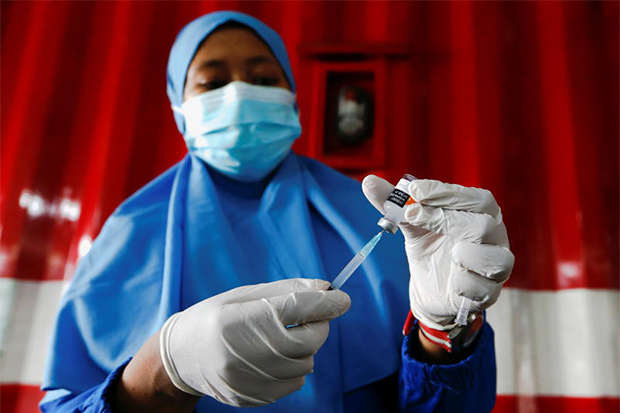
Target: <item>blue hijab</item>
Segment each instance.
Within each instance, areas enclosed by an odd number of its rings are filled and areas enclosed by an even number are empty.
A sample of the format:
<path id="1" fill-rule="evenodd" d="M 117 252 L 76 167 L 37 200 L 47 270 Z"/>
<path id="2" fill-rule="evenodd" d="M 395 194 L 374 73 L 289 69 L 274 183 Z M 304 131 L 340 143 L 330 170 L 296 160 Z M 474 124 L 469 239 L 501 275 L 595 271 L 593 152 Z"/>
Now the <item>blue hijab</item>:
<path id="1" fill-rule="evenodd" d="M 297 90 L 285 45 L 280 36 L 272 29 L 257 19 L 242 13 L 230 11 L 219 11 L 202 16 L 187 24 L 179 33 L 171 49 L 167 70 L 167 94 L 173 107 L 180 107 L 183 102 L 183 93 L 188 69 L 193 58 L 204 39 L 220 26 L 230 22 L 236 22 L 251 28 L 269 47 L 283 70 L 293 93 Z M 185 126 L 183 115 L 175 112 L 174 114 L 176 123 L 181 134 L 185 134 Z"/>
<path id="2" fill-rule="evenodd" d="M 61 302 L 60 311 L 53 335 L 43 386 L 44 390 L 63 389 L 72 393 L 80 393 L 103 382 L 107 374 L 137 352 L 144 342 L 160 328 L 169 316 L 207 298 L 238 286 L 298 277 L 332 279 L 363 244 L 379 230 L 376 224 L 379 215 L 363 196 L 359 183 L 315 161 L 290 153 L 272 175 L 264 180 L 248 184 L 232 180 L 217 173 L 191 154 L 126 200 L 107 221 L 89 253 L 80 261 L 75 275 Z M 396 372 L 400 364 L 401 327 L 408 310 L 408 270 L 401 237 L 387 236 L 343 288 L 352 298 L 351 311 L 330 323 L 330 336 L 315 358 L 314 373 L 308 376 L 302 389 L 268 406 L 253 408 L 251 412 L 343 412 L 344 392 L 352 391 Z M 250 25 L 274 51 L 294 86 L 283 43 L 273 31 L 251 17 L 231 12 L 219 12 L 202 17 L 189 24 L 180 34 L 172 50 L 168 73 L 170 98 L 173 104 L 180 102 L 187 65 L 201 41 L 219 25 L 232 20 Z M 240 411 L 203 396 L 197 407 L 198 412 Z M 177 118 L 180 131 L 184 124 Z"/>

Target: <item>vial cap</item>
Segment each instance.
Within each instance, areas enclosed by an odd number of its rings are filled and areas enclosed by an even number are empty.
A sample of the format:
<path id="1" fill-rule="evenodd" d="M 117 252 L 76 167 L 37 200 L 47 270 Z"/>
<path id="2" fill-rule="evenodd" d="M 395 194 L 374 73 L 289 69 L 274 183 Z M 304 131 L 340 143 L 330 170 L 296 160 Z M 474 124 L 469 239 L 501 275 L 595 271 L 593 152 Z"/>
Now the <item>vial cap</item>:
<path id="1" fill-rule="evenodd" d="M 377 223 L 382 229 L 393 234 L 395 234 L 398 230 L 398 226 L 393 222 L 383 217 L 382 216 Z"/>

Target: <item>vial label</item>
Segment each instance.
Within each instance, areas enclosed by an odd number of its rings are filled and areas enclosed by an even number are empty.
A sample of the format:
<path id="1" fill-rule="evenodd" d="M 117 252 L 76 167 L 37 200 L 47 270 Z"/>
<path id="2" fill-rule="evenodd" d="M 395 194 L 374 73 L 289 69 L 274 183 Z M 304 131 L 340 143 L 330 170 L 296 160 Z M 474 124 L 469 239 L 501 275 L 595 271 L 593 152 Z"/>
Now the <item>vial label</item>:
<path id="1" fill-rule="evenodd" d="M 410 181 L 404 179 L 400 179 L 398 183 L 394 189 L 389 196 L 388 201 L 396 205 L 401 208 L 409 204 L 414 203 L 410 196 L 406 191 L 406 189 Z"/>
<path id="2" fill-rule="evenodd" d="M 406 203 L 409 198 L 408 194 L 398 189 L 394 189 L 389 196 L 388 201 L 392 202 L 393 203 L 402 208 Z"/>

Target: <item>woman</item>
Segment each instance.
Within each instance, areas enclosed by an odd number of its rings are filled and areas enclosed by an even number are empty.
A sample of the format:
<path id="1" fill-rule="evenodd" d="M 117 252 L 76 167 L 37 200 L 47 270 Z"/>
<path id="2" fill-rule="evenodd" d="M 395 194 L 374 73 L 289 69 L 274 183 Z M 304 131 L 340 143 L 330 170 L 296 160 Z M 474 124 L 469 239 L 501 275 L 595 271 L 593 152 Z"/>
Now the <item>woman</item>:
<path id="1" fill-rule="evenodd" d="M 291 153 L 291 145 L 301 132 L 295 100 L 295 83 L 282 40 L 274 31 L 250 16 L 233 12 L 217 12 L 195 19 L 180 32 L 172 49 L 168 67 L 168 92 L 178 125 L 190 152 L 183 160 L 125 201 L 110 217 L 88 255 L 84 257 L 62 302 L 49 356 L 41 409 L 46 412 L 169 411 L 219 412 L 254 406 L 269 412 L 350 412 L 459 410 L 489 411 L 495 399 L 495 365 L 492 332 L 487 324 L 469 323 L 469 342 L 449 348 L 461 296 L 472 298 L 474 315 L 493 304 L 511 270 L 513 261 L 498 205 L 487 191 L 426 180 L 414 181 L 407 189 L 418 203 L 409 207 L 401 228 L 406 240 L 406 254 L 396 236 L 387 237 L 345 288 L 347 292 L 328 291 L 328 282 L 378 228 L 375 224 L 384 203 L 394 186 L 374 176 L 365 178 L 363 188 L 370 204 L 361 196 L 358 183 L 317 162 Z M 409 307 L 419 322 L 404 340 L 398 330 Z M 409 267 L 415 276 L 410 279 L 410 303 L 405 294 Z"/>

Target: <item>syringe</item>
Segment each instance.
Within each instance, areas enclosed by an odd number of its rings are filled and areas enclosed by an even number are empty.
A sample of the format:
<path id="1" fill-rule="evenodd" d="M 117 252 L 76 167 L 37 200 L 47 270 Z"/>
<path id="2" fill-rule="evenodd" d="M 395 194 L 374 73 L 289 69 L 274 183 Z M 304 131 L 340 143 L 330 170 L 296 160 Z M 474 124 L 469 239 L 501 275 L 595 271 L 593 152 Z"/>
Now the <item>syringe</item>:
<path id="1" fill-rule="evenodd" d="M 461 303 L 456 319 L 456 323 L 461 326 L 463 326 L 467 325 L 467 320 L 471 306 L 472 302 L 472 300 L 462 295 L 462 299 Z"/>
<path id="2" fill-rule="evenodd" d="M 395 234 L 398 229 L 398 223 L 404 221 L 404 207 L 414 202 L 407 191 L 407 187 L 410 182 L 417 178 L 406 173 L 400 180 L 383 205 L 385 214 L 377 223 L 382 229 L 379 233 L 372 238 L 351 260 L 338 275 L 331 284 L 330 289 L 340 289 L 352 274 L 367 257 L 379 241 L 385 232 Z"/>
<path id="3" fill-rule="evenodd" d="M 331 284 L 331 289 L 340 289 L 353 273 L 361 264 L 368 256 L 377 244 L 381 238 L 385 231 L 383 229 L 371 239 L 351 260 L 343 269 Z"/>

